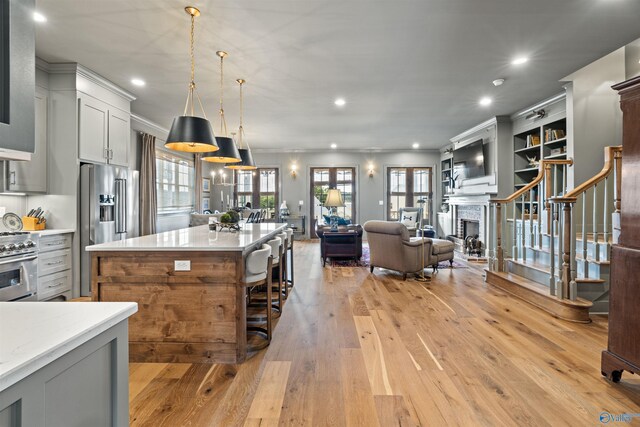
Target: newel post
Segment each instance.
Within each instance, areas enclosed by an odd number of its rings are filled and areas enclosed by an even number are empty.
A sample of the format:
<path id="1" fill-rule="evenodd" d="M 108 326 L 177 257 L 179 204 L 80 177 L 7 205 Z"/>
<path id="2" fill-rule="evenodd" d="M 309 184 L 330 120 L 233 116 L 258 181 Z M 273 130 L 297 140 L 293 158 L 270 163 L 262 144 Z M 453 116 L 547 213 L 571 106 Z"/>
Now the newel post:
<path id="1" fill-rule="evenodd" d="M 622 168 L 622 147 L 614 149 L 614 182 L 615 186 L 614 197 L 614 205 L 615 213 L 619 213 L 621 208 L 621 184 L 622 174 L 621 176 Z"/>
<path id="2" fill-rule="evenodd" d="M 563 288 L 559 294 L 562 299 L 567 298 L 571 298 L 570 291 L 571 273 L 570 269 L 571 263 L 571 234 L 572 226 L 571 228 L 572 217 L 571 213 L 572 209 L 572 204 L 569 202 L 563 202 L 563 212 L 564 216 L 563 220 L 564 224 L 563 229 L 563 238 L 562 271 L 561 275 L 562 285 Z"/>
<path id="3" fill-rule="evenodd" d="M 504 256 L 502 246 L 502 210 L 501 212 L 502 204 L 500 203 L 495 203 L 496 212 L 495 216 L 496 220 L 495 228 L 496 232 L 496 242 L 497 272 L 504 272 Z"/>

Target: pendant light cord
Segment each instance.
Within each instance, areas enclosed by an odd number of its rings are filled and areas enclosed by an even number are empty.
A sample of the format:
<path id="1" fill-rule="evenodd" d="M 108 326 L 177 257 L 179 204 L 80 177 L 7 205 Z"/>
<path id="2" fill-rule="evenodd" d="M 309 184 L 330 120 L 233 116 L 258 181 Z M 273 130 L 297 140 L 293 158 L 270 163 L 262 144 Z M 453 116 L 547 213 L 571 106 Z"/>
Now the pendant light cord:
<path id="1" fill-rule="evenodd" d="M 220 56 L 220 130 L 222 135 L 228 136 L 227 131 L 227 127 L 225 118 L 224 114 L 223 101 L 223 93 L 224 95 L 223 86 L 224 79 L 223 66 L 224 58 L 226 55 L 226 53 L 222 53 L 218 56 Z"/>
<path id="2" fill-rule="evenodd" d="M 190 75 L 191 77 L 189 85 L 188 94 L 184 110 L 184 114 L 186 117 L 190 105 L 191 116 L 195 116 L 194 97 L 196 98 L 201 109 L 204 118 L 207 119 L 205 111 L 197 90 L 195 80 L 195 54 L 194 50 L 195 38 L 195 15 L 191 13 L 190 49 L 190 54 L 191 66 Z"/>
<path id="3" fill-rule="evenodd" d="M 235 80 L 239 83 L 240 93 L 240 111 L 239 130 L 238 145 L 241 149 L 245 140 L 244 136 L 243 119 L 243 109 L 244 111 L 243 102 L 243 85 L 246 81 L 242 79 Z M 250 144 L 246 143 L 247 148 L 250 149 L 249 145 Z"/>

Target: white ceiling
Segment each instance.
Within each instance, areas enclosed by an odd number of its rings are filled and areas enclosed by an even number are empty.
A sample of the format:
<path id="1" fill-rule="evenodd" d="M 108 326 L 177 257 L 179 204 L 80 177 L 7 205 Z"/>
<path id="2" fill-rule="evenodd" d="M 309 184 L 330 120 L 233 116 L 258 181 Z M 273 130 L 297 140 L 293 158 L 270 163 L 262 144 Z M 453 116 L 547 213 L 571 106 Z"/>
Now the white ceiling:
<path id="1" fill-rule="evenodd" d="M 209 118 L 217 118 L 218 64 L 215 50 L 227 50 L 230 55 L 225 62 L 225 111 L 230 129 L 238 126 L 238 90 L 235 78 L 245 77 L 245 129 L 252 148 L 320 149 L 335 141 L 341 148 L 409 148 L 414 141 L 421 142 L 421 148 L 437 148 L 445 145 L 450 137 L 495 115 L 509 114 L 562 91 L 559 79 L 600 57 L 640 37 L 640 0 L 196 0 L 38 0 L 38 9 L 49 19 L 37 29 L 37 55 L 49 62 L 78 62 L 137 95 L 132 111 L 168 128 L 173 117 L 182 113 L 189 75 L 188 48 L 189 19 L 182 7 L 193 4 L 203 11 L 196 25 L 197 82 Z M 509 61 L 517 55 L 529 55 L 530 63 L 519 67 L 512 66 Z M 480 96 L 492 96 L 495 102 L 488 108 L 477 105 Z M 148 83 L 143 89 L 132 86 L 131 77 L 141 77 Z M 342 95 L 348 104 L 340 110 L 332 101 Z M 490 83 L 497 78 L 506 78 L 506 84 L 496 88 Z M 215 131 L 219 133 L 218 120 L 214 120 Z"/>

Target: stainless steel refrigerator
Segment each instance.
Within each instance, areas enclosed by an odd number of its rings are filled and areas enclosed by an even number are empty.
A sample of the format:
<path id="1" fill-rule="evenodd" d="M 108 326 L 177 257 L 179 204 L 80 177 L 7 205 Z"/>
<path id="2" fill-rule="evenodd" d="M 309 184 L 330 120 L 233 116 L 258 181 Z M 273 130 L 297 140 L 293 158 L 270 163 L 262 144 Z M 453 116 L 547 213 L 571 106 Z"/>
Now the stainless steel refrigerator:
<path id="1" fill-rule="evenodd" d="M 91 256 L 84 248 L 90 245 L 109 242 L 139 236 L 139 171 L 130 171 L 126 168 L 107 165 L 82 164 L 81 168 L 80 199 L 81 277 L 81 296 L 90 296 L 91 280 Z"/>

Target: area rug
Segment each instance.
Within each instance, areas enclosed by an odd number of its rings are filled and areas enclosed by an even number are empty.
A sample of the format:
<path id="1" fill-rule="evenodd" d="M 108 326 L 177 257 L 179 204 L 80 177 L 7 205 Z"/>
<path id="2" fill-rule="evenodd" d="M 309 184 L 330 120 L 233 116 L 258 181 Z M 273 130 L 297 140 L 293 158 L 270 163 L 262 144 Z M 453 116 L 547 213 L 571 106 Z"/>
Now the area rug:
<path id="1" fill-rule="evenodd" d="M 442 262 L 438 264 L 438 269 L 443 269 L 441 270 L 453 268 L 454 269 L 460 269 L 469 268 L 467 264 L 462 262 L 458 262 L 458 261 L 454 259 L 453 264 L 454 265 L 450 265 L 449 261 Z"/>
<path id="2" fill-rule="evenodd" d="M 362 251 L 362 256 L 360 260 L 358 260 L 351 258 L 330 258 L 331 266 L 334 267 L 368 267 L 370 264 L 370 253 L 368 243 L 363 242 Z"/>

